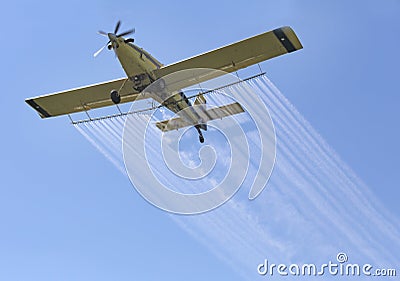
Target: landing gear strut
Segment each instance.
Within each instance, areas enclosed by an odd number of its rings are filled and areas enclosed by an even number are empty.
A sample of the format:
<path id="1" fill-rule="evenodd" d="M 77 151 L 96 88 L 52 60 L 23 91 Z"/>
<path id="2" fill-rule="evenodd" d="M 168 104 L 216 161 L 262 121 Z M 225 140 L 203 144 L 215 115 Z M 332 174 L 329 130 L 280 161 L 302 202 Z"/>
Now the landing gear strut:
<path id="1" fill-rule="evenodd" d="M 199 125 L 196 125 L 195 127 L 197 130 L 199 135 L 199 139 L 200 143 L 204 143 L 204 137 L 202 133 Z"/>

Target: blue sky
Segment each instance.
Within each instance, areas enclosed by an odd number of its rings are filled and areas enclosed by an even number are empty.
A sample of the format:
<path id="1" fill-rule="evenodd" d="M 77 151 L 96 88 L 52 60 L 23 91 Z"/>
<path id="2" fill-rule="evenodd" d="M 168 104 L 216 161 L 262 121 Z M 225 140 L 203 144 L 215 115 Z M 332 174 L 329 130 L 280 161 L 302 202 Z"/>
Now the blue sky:
<path id="1" fill-rule="evenodd" d="M 304 46 L 304 50 L 261 64 L 268 76 L 367 185 L 376 197 L 390 212 L 399 217 L 398 167 L 400 135 L 398 128 L 399 112 L 398 79 L 400 18 L 400 4 L 399 0 L 375 1 L 294 1 L 248 1 L 239 5 L 228 1 L 205 1 L 189 3 L 154 1 L 150 3 L 126 1 L 71 1 L 60 3 L 52 1 L 2 3 L 1 24 L 3 28 L 1 49 L 3 96 L 1 152 L 0 168 L 3 181 L 0 197 L 0 280 L 107 280 L 111 279 L 182 280 L 226 279 L 240 280 L 236 273 L 199 242 L 176 225 L 168 215 L 148 204 L 134 190 L 128 181 L 71 126 L 65 117 L 42 121 L 24 102 L 24 98 L 120 77 L 124 74 L 113 54 L 105 51 L 95 60 L 92 54 L 105 43 L 104 38 L 96 34 L 97 29 L 112 30 L 117 20 L 123 20 L 122 30 L 136 27 L 136 43 L 166 64 L 284 25 L 289 25 L 296 31 Z"/>

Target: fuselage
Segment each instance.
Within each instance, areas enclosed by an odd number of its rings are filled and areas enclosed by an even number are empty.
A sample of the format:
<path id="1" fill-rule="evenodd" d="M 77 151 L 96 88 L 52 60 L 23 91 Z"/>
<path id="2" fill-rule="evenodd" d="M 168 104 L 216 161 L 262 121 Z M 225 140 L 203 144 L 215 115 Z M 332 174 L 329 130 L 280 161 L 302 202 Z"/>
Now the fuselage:
<path id="1" fill-rule="evenodd" d="M 122 36 L 117 38 L 113 38 L 112 43 L 112 47 L 122 66 L 128 78 L 138 85 L 138 91 L 142 90 L 151 83 L 155 81 L 157 78 L 152 76 L 152 71 L 163 66 L 160 62 L 143 49 L 132 43 L 127 41 Z M 167 99 L 163 96 L 159 94 L 153 94 L 151 97 L 158 102 L 187 121 L 195 125 L 199 122 L 199 115 L 196 111 L 196 109 L 192 107 L 191 103 L 182 91 L 178 91 L 167 95 Z"/>

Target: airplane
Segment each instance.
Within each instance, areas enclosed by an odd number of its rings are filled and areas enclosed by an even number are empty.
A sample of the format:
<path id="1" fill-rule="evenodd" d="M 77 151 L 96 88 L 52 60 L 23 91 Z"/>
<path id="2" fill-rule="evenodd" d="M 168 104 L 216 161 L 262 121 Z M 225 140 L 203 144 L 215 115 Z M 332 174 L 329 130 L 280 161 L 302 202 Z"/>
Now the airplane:
<path id="1" fill-rule="evenodd" d="M 230 73 L 278 56 L 296 51 L 303 48 L 295 32 L 288 26 L 278 28 L 208 52 L 168 65 L 164 65 L 142 48 L 134 44 L 134 39 L 126 36 L 134 33 L 134 29 L 118 33 L 122 22 L 118 21 L 113 32 L 98 31 L 100 34 L 108 38 L 107 44 L 94 54 L 95 58 L 107 45 L 108 50 L 113 50 L 127 76 L 119 79 L 26 99 L 26 103 L 36 110 L 40 117 L 45 118 L 70 114 L 113 105 L 149 98 L 154 100 L 178 115 L 178 117 L 156 123 L 157 128 L 164 132 L 189 126 L 193 126 L 197 130 L 200 142 L 204 143 L 204 137 L 202 131 L 207 131 L 207 122 L 213 120 L 240 113 L 245 111 L 238 102 L 210 109 L 206 109 L 206 100 L 202 93 L 197 95 L 193 104 L 181 89 L 209 80 L 225 73 Z M 181 81 L 166 82 L 168 75 L 188 69 L 212 69 L 216 72 L 207 72 L 197 76 L 196 79 L 181 79 Z M 166 84 L 174 84 L 174 87 L 170 88 Z"/>

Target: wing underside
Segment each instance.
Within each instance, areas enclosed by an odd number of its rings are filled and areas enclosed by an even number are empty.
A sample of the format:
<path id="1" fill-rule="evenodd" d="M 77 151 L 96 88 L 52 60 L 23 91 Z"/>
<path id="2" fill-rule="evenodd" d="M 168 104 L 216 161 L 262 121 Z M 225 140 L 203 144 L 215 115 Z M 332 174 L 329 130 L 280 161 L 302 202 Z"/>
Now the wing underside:
<path id="1" fill-rule="evenodd" d="M 157 79 L 176 72 L 189 69 L 211 69 L 220 71 L 210 71 L 196 72 L 196 79 L 189 79 L 192 73 L 182 74 L 183 79 L 176 81 L 176 77 L 172 83 L 177 83 L 171 88 L 176 89 L 182 89 L 207 80 L 223 75 L 223 73 L 230 73 L 278 56 L 293 52 L 303 48 L 295 32 L 289 27 L 283 27 L 270 31 L 255 36 L 199 55 L 176 63 L 165 66 L 159 69 L 154 70 L 153 74 Z"/>
<path id="2" fill-rule="evenodd" d="M 41 117 L 44 118 L 80 112 L 112 105 L 114 105 L 110 98 L 110 92 L 113 90 L 118 90 L 121 97 L 121 102 L 128 102 L 140 99 L 146 98 L 146 97 L 133 89 L 133 83 L 129 80 L 125 78 L 122 78 L 106 82 L 60 92 L 27 99 L 25 101 L 38 112 Z"/>

